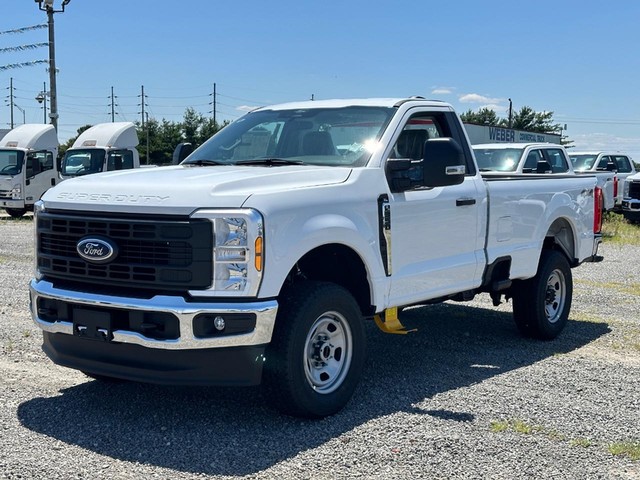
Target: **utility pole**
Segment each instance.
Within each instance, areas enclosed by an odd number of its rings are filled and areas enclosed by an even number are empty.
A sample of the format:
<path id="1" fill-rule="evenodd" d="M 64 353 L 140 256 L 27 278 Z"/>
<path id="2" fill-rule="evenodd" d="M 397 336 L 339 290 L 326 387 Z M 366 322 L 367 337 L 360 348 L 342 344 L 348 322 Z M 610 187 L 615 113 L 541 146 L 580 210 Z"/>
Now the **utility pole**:
<path id="1" fill-rule="evenodd" d="M 149 132 L 149 128 L 148 111 L 146 114 L 146 164 L 149 165 L 150 163 L 150 143 Z"/>
<path id="2" fill-rule="evenodd" d="M 115 106 L 116 106 L 115 102 L 115 98 L 117 98 L 114 94 L 114 88 L 112 85 L 111 89 L 111 93 L 110 98 L 111 102 L 109 105 L 111 108 L 111 123 L 115 122 Z"/>
<path id="3" fill-rule="evenodd" d="M 57 73 L 55 61 L 55 46 L 54 23 L 54 14 L 64 12 L 66 6 L 71 0 L 62 0 L 61 9 L 56 11 L 53 5 L 53 0 L 34 0 L 39 5 L 39 9 L 46 12 L 48 17 L 49 51 L 49 65 L 50 87 L 50 115 L 51 123 L 57 132 L 58 123 L 57 94 L 57 90 L 56 75 Z"/>
<path id="4" fill-rule="evenodd" d="M 511 98 L 508 99 L 509 103 L 509 109 L 508 122 L 509 128 L 512 128 L 512 102 Z"/>
<path id="5" fill-rule="evenodd" d="M 44 82 L 43 85 L 43 89 L 35 98 L 38 102 L 43 104 L 43 112 L 44 116 L 43 119 L 43 123 L 46 124 L 47 122 L 47 101 L 46 99 L 48 94 L 50 93 L 46 91 L 46 82 Z"/>
<path id="6" fill-rule="evenodd" d="M 142 84 L 141 89 L 141 124 L 143 131 L 145 127 L 145 113 L 146 97 L 144 91 L 144 87 Z"/>
<path id="7" fill-rule="evenodd" d="M 10 86 L 9 88 L 10 92 L 9 96 L 10 102 L 10 128 L 13 129 L 14 127 L 14 106 L 13 85 L 13 79 L 11 76 L 10 81 Z"/>
<path id="8" fill-rule="evenodd" d="M 212 111 L 209 113 L 212 113 L 212 117 L 214 125 L 214 126 L 217 125 L 216 117 L 217 111 L 217 98 L 216 87 L 216 83 L 213 84 L 212 102 L 209 104 L 212 105 Z"/>
<path id="9" fill-rule="evenodd" d="M 43 123 L 46 124 L 47 122 L 47 101 L 46 96 L 47 98 L 46 82 L 43 82 L 43 92 L 42 96 L 43 100 Z"/>

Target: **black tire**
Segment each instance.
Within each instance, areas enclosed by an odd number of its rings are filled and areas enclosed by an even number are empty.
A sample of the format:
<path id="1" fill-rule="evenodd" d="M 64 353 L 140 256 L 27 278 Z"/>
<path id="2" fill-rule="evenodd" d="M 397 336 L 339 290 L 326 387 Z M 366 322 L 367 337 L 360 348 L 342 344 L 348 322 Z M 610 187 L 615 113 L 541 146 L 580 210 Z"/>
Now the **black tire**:
<path id="1" fill-rule="evenodd" d="M 366 336 L 361 311 L 351 294 L 344 288 L 332 283 L 305 281 L 297 284 L 281 297 L 275 328 L 266 356 L 263 375 L 263 384 L 267 398 L 275 408 L 288 415 L 307 418 L 321 418 L 336 413 L 346 405 L 352 396 L 361 377 L 366 353 Z"/>
<path id="2" fill-rule="evenodd" d="M 6 212 L 13 218 L 21 218 L 26 213 L 26 209 L 19 209 L 5 208 Z"/>
<path id="3" fill-rule="evenodd" d="M 571 306 L 573 285 L 571 269 L 565 256 L 559 252 L 551 250 L 544 250 L 541 256 L 536 276 L 525 281 L 521 281 L 513 286 L 513 315 L 516 324 L 523 336 L 545 340 L 550 340 L 557 337 L 566 325 Z"/>

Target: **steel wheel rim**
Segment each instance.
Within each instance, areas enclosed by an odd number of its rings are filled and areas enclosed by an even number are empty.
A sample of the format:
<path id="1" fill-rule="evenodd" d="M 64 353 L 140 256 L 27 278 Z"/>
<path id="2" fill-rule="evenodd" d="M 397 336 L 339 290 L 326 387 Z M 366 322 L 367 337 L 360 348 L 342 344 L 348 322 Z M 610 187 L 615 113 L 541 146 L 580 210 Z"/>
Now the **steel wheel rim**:
<path id="1" fill-rule="evenodd" d="M 310 329 L 305 342 L 304 363 L 305 376 L 310 386 L 317 392 L 323 394 L 328 394 L 333 392 L 341 386 L 349 370 L 353 354 L 351 330 L 345 317 L 337 312 L 331 311 L 324 313 L 317 318 Z"/>
<path id="2" fill-rule="evenodd" d="M 558 321 L 562 314 L 566 300 L 566 296 L 565 275 L 559 270 L 553 270 L 548 278 L 545 294 L 545 313 L 547 318 L 550 323 L 554 323 Z"/>

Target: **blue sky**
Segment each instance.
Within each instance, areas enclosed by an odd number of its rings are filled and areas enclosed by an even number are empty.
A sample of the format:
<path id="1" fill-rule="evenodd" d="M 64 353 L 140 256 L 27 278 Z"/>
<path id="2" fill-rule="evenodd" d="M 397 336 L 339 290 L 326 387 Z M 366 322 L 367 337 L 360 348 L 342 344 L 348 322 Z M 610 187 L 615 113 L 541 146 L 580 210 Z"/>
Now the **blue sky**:
<path id="1" fill-rule="evenodd" d="M 109 97 L 112 86 L 117 97 L 116 121 L 139 121 L 141 85 L 145 87 L 147 110 L 152 118 L 180 121 L 187 106 L 208 115 L 214 82 L 217 87 L 217 120 L 235 119 L 250 107 L 311 98 L 398 97 L 417 95 L 448 101 L 460 112 L 491 105 L 501 117 L 506 117 L 510 97 L 516 110 L 526 105 L 538 111 L 553 111 L 556 122 L 567 125 L 567 133 L 579 148 L 610 148 L 627 152 L 640 162 L 640 60 L 638 36 L 640 2 L 622 1 L 563 0 L 534 2 L 451 0 L 445 2 L 428 0 L 381 2 L 350 0 L 317 2 L 281 0 L 277 2 L 234 1 L 71 0 L 64 13 L 55 16 L 58 81 L 59 139 L 65 142 L 81 125 L 110 121 Z M 0 71 L 0 128 L 8 128 L 9 114 L 6 98 L 12 76 L 17 104 L 23 109 L 27 123 L 42 122 L 43 112 L 35 97 L 49 79 L 45 64 Z M 0 0 L 0 32 L 46 23 L 46 15 L 33 0 Z M 0 34 L 0 49 L 48 41 L 46 29 L 19 34 Z M 46 48 L 17 52 L 0 52 L 0 66 L 49 58 Z M 23 114 L 15 109 L 14 123 L 22 124 Z"/>

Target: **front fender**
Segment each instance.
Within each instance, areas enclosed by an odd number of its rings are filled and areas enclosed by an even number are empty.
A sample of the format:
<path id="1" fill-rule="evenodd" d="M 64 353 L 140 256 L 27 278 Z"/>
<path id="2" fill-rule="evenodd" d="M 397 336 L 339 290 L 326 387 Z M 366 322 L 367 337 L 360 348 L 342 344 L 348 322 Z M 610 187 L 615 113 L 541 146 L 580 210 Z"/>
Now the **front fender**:
<path id="1" fill-rule="evenodd" d="M 317 248 L 328 245 L 337 244 L 350 248 L 361 258 L 366 271 L 373 305 L 381 305 L 386 297 L 388 290 L 388 282 L 384 270 L 378 245 L 377 219 L 366 216 L 349 216 L 333 213 L 320 213 L 306 218 L 291 215 L 287 218 L 271 218 L 266 222 L 265 243 L 265 269 L 260 294 L 261 298 L 276 297 L 290 272 L 304 255 Z"/>

